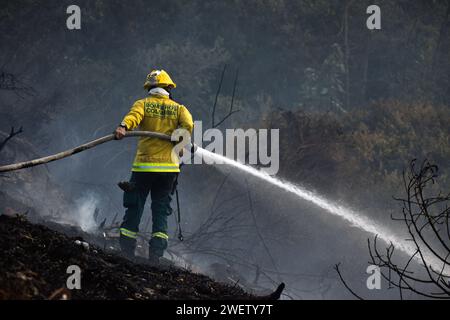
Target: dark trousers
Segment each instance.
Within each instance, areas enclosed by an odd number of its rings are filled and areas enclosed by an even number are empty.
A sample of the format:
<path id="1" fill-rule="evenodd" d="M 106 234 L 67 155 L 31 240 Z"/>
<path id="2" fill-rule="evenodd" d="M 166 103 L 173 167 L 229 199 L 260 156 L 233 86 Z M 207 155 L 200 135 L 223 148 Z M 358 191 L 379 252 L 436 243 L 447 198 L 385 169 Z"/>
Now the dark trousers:
<path id="1" fill-rule="evenodd" d="M 133 172 L 130 180 L 131 190 L 124 192 L 123 200 L 123 204 L 126 209 L 124 218 L 120 228 L 120 242 L 122 250 L 126 255 L 134 256 L 137 235 L 145 204 L 149 193 L 151 194 L 152 226 L 152 236 L 149 242 L 150 253 L 158 257 L 162 256 L 168 244 L 168 238 L 167 229 L 168 231 L 167 217 L 172 213 L 172 209 L 170 205 L 173 186 L 178 173 L 168 172 Z"/>

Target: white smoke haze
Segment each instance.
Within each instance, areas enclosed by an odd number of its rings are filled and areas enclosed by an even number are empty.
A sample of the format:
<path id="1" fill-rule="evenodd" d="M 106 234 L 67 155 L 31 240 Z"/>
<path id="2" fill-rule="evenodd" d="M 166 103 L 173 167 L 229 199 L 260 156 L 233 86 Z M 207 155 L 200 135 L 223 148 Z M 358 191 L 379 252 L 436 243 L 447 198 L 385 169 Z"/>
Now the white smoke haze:
<path id="1" fill-rule="evenodd" d="M 94 192 L 85 193 L 81 198 L 75 200 L 75 205 L 74 209 L 71 214 L 71 220 L 85 232 L 93 232 L 97 227 L 97 225 L 94 216 L 95 209 L 98 208 L 99 202 L 100 202 L 98 197 Z"/>

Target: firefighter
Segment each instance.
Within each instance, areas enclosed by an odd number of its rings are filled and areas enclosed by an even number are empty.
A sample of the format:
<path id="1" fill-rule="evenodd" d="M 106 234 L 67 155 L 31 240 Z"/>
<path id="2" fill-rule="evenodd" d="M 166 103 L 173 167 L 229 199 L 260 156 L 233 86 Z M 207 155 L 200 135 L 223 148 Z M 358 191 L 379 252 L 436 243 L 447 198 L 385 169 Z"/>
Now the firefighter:
<path id="1" fill-rule="evenodd" d="M 151 197 L 152 223 L 152 234 L 149 244 L 149 260 L 156 265 L 160 260 L 168 244 L 168 231 L 167 218 L 172 213 L 171 204 L 171 193 L 179 171 L 179 161 L 174 160 L 172 154 L 173 143 L 165 140 L 147 137 L 140 137 L 136 155 L 132 167 L 132 172 L 130 182 L 119 185 L 124 190 L 123 203 L 126 210 L 120 229 L 120 247 L 125 256 L 133 258 L 136 245 L 136 240 L 145 203 L 149 192 Z M 128 130 L 133 130 L 139 126 L 139 130 L 158 132 L 169 135 L 177 128 L 183 128 L 192 134 L 193 126 L 193 119 L 187 108 L 171 99 L 171 91 L 176 85 L 165 70 L 153 70 L 147 76 L 144 87 L 148 92 L 148 96 L 135 102 L 129 112 L 115 131 L 115 139 L 122 139 Z"/>

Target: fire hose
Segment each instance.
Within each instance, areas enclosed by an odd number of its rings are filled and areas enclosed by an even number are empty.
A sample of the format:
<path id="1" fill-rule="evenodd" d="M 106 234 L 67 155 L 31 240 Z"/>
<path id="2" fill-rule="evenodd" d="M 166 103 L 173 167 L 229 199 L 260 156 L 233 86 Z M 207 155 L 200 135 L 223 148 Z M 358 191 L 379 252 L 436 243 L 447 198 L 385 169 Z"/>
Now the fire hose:
<path id="1" fill-rule="evenodd" d="M 110 141 L 115 140 L 115 135 L 114 133 L 91 141 L 74 148 L 52 155 L 36 159 L 3 166 L 0 166 L 0 172 L 7 172 L 21 169 L 35 166 L 47 163 L 68 157 Z M 157 138 L 171 141 L 171 137 L 168 135 L 160 133 L 147 131 L 130 131 L 125 133 L 125 137 L 135 137 L 139 136 L 146 137 Z"/>
<path id="2" fill-rule="evenodd" d="M 0 166 L 0 172 L 8 172 L 31 167 L 47 163 L 65 158 L 84 151 L 95 147 L 102 144 L 116 139 L 114 133 L 108 135 L 91 141 L 71 149 L 66 150 L 55 154 L 40 158 L 8 165 Z M 156 138 L 171 141 L 171 136 L 160 133 L 148 131 L 127 131 L 124 137 L 145 137 Z M 175 181 L 174 190 L 176 193 L 178 224 L 178 229 L 179 233 L 178 237 L 181 242 L 183 239 L 181 231 L 181 218 L 179 202 L 178 191 L 176 187 L 177 181 Z"/>

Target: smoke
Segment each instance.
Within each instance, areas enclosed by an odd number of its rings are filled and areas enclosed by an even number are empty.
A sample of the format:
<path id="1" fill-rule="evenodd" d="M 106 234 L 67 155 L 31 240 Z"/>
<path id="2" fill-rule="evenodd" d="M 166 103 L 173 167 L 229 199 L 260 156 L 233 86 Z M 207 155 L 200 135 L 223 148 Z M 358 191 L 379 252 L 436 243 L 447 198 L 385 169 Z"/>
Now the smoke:
<path id="1" fill-rule="evenodd" d="M 75 207 L 72 213 L 73 220 L 75 224 L 79 226 L 83 231 L 87 232 L 91 232 L 95 230 L 97 226 L 94 215 L 96 208 L 98 208 L 99 201 L 98 196 L 91 192 L 85 194 L 80 198 L 75 201 Z"/>

